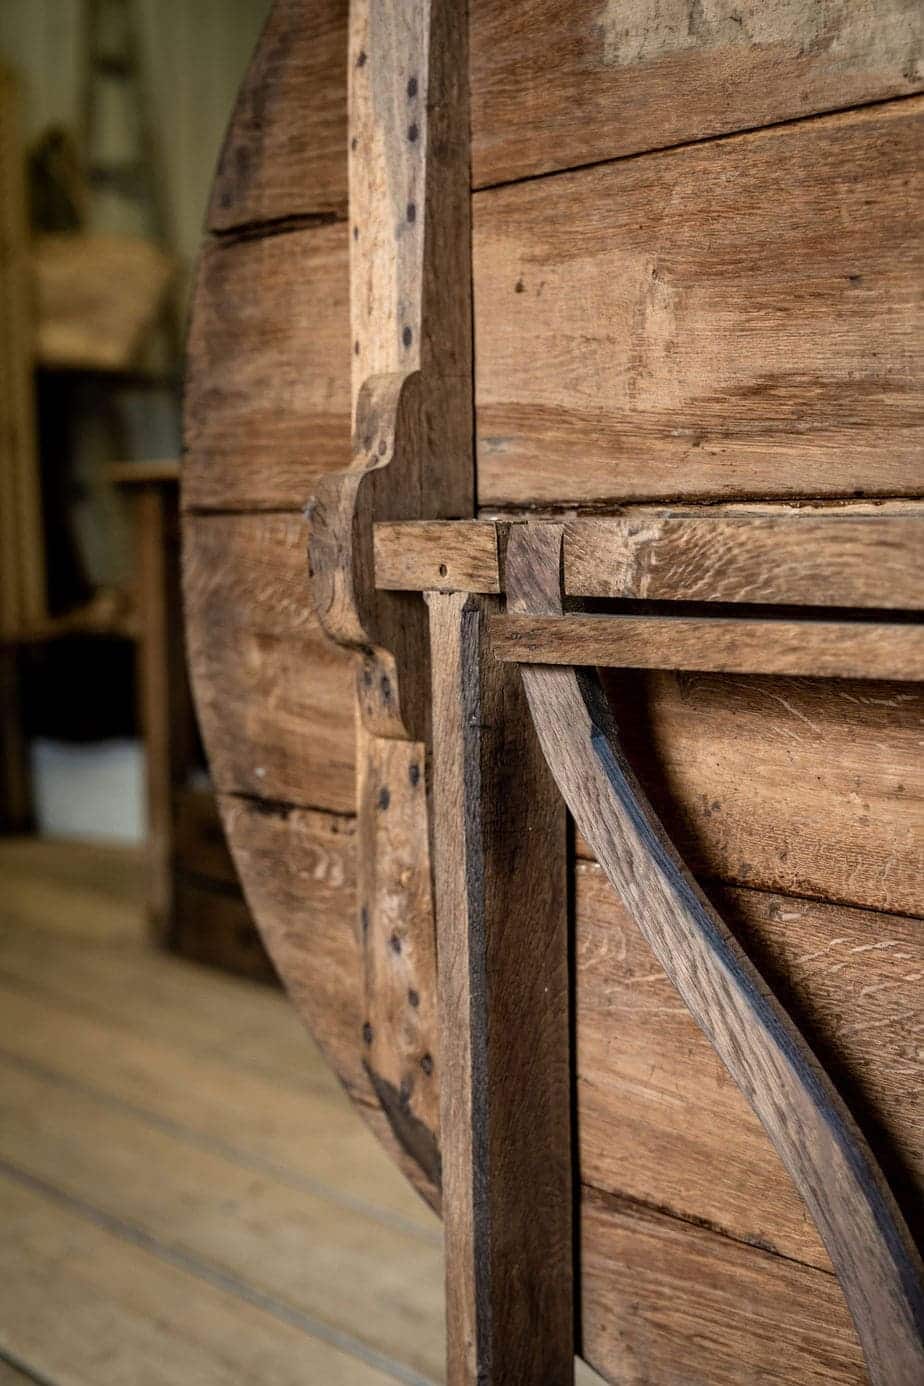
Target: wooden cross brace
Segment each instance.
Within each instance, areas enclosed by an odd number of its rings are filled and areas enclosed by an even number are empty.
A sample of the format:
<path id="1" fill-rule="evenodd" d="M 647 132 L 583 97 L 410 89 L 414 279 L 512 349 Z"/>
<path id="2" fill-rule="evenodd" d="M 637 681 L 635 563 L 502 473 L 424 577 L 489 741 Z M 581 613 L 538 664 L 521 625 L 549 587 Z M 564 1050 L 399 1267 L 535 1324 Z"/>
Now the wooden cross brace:
<path id="1" fill-rule="evenodd" d="M 809 1047 L 684 867 L 627 765 L 594 665 L 901 679 L 924 678 L 924 627 L 908 616 L 923 605 L 924 510 L 902 509 L 797 511 L 755 506 L 707 511 L 635 510 L 630 517 L 516 524 L 474 520 L 466 16 L 452 0 L 352 0 L 350 49 L 351 314 L 354 342 L 352 467 L 321 485 L 312 505 L 311 569 L 318 612 L 331 638 L 357 652 L 359 931 L 364 959 L 366 1008 L 361 1043 L 370 1079 L 420 1185 L 443 1208 L 447 1261 L 449 1386 L 557 1386 L 574 1380 L 573 1110 L 565 804 L 690 1011 L 757 1113 L 815 1220 L 838 1274 L 876 1386 L 917 1386 L 924 1378 L 924 1273 L 900 1213 L 866 1142 Z M 867 619 L 768 615 L 768 607 L 867 608 Z M 570 598 L 618 604 L 590 612 L 566 610 Z"/>

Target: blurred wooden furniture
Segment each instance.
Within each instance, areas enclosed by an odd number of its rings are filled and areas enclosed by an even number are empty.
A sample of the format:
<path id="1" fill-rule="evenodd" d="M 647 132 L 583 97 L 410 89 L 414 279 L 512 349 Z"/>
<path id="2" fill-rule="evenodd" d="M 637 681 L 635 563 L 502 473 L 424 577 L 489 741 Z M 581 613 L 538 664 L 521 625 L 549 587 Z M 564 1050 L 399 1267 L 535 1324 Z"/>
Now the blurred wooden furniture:
<path id="1" fill-rule="evenodd" d="M 164 946 L 182 955 L 267 981 L 275 975 L 250 918 L 225 841 L 201 751 L 186 669 L 179 576 L 178 462 L 170 460 L 116 464 L 108 468 L 111 479 L 129 491 L 136 521 L 136 611 L 138 692 L 147 768 L 147 905 L 153 936 Z"/>
<path id="2" fill-rule="evenodd" d="M 0 832 L 27 828 L 31 815 L 27 749 L 22 732 L 16 642 L 26 628 L 41 622 L 45 615 L 44 550 L 37 451 L 33 378 L 33 316 L 25 161 L 19 125 L 17 88 L 12 75 L 0 67 L 0 365 Z"/>

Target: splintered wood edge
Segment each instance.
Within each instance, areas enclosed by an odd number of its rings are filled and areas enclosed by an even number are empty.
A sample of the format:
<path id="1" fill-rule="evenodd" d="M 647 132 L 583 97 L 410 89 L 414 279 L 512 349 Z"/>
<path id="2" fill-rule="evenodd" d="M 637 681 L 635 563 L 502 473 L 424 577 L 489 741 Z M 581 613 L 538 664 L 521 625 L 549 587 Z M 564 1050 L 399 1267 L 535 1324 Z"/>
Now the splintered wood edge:
<path id="1" fill-rule="evenodd" d="M 758 504 L 710 511 L 638 507 L 624 516 L 570 520 L 564 523 L 564 586 L 566 595 L 582 597 L 738 602 L 915 610 L 924 608 L 924 506 L 910 503 L 802 509 Z M 375 583 L 379 589 L 394 591 L 456 591 L 495 594 L 505 591 L 504 552 L 507 533 L 516 520 L 378 522 L 374 532 Z"/>

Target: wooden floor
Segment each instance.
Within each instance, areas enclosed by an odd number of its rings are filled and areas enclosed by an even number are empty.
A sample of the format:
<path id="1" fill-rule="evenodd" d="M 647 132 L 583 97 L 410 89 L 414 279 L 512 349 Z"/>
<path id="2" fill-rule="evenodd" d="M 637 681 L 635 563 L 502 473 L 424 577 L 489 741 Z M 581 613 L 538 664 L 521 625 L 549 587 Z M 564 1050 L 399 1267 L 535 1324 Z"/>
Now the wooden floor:
<path id="1" fill-rule="evenodd" d="M 143 939 L 138 856 L 118 849 L 7 840 L 0 847 L 0 1386 L 33 1381 L 63 1386 L 363 1386 L 439 1381 L 443 1376 L 441 1226 L 395 1171 L 348 1103 L 281 994 L 155 953 Z"/>

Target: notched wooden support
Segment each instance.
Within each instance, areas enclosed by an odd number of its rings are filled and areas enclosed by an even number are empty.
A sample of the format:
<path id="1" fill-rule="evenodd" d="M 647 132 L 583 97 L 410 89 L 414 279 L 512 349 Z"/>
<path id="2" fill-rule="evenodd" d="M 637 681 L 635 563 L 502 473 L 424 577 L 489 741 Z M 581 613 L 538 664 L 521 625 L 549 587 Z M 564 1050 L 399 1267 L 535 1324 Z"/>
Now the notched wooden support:
<path id="1" fill-rule="evenodd" d="M 429 658 L 426 608 L 418 595 L 375 590 L 373 523 L 471 515 L 473 506 L 467 56 L 466 8 L 449 0 L 352 0 L 348 66 L 353 427 L 352 464 L 346 472 L 322 479 L 311 506 L 310 561 L 314 598 L 322 625 L 332 640 L 355 651 L 358 736 L 358 920 L 365 976 L 365 1018 L 358 1040 L 366 1069 L 398 1140 L 423 1171 L 438 1199 L 439 1169 L 437 984 L 428 818 Z"/>
<path id="2" fill-rule="evenodd" d="M 831 1258 L 859 1334 L 873 1386 L 918 1386 L 924 1378 L 924 1268 L 901 1214 L 873 1154 L 827 1074 L 801 1034 L 686 869 L 647 800 L 621 750 L 618 730 L 596 675 L 572 667 L 522 665 L 522 677 L 545 757 L 586 841 L 686 1005 L 756 1113 L 810 1211 Z M 512 612 L 531 617 L 562 616 L 562 526 L 525 524 L 512 530 L 507 559 L 508 602 Z"/>

